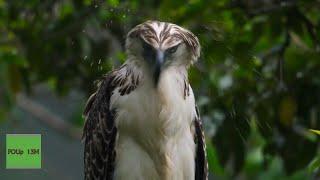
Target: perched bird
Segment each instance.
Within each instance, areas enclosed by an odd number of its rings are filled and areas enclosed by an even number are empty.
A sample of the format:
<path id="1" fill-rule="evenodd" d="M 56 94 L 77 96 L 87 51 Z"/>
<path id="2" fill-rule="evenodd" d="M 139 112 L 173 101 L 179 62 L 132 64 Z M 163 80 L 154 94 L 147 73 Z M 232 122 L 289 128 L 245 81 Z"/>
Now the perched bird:
<path id="1" fill-rule="evenodd" d="M 85 179 L 115 180 L 207 180 L 207 163 L 205 149 L 205 142 L 202 127 L 191 86 L 189 84 L 187 70 L 200 57 L 200 45 L 196 36 L 189 31 L 174 24 L 156 21 L 147 21 L 133 28 L 126 37 L 126 46 L 127 60 L 122 66 L 106 75 L 99 84 L 98 89 L 89 99 L 84 111 L 85 122 L 83 136 L 85 146 L 84 153 Z"/>

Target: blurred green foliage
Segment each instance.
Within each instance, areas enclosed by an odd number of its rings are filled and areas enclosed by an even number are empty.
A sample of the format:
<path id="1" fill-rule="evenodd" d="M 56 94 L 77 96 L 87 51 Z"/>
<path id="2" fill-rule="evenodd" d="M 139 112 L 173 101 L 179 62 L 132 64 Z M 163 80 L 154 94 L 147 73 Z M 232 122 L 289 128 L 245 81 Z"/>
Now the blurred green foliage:
<path id="1" fill-rule="evenodd" d="M 196 94 L 207 133 L 209 165 L 213 175 L 225 179 L 237 177 L 248 179 L 296 179 L 315 178 L 319 176 L 319 144 L 318 137 L 307 129 L 320 129 L 320 30 L 320 2 L 316 0 L 198 0 L 130 1 L 108 0 L 104 1 L 82 0 L 31 0 L 27 1 L 15 0 L 0 0 L 0 120 L 5 119 L 10 112 L 10 107 L 14 104 L 15 94 L 21 92 L 32 93 L 32 87 L 39 83 L 45 83 L 57 93 L 63 96 L 72 89 L 76 89 L 88 95 L 94 90 L 93 82 L 114 67 L 125 61 L 123 50 L 125 35 L 133 26 L 146 20 L 153 19 L 172 22 L 188 28 L 199 37 L 202 47 L 202 56 L 196 67 L 191 69 L 190 80 Z M 80 119 L 79 115 L 75 115 L 75 119 Z"/>

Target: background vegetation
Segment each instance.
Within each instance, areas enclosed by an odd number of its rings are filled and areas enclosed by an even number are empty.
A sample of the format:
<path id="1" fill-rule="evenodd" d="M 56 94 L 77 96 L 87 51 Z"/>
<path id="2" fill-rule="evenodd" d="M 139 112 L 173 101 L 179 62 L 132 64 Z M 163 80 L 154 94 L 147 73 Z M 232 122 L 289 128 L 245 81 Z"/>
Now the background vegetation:
<path id="1" fill-rule="evenodd" d="M 95 89 L 93 82 L 110 70 L 125 61 L 126 57 L 123 51 L 125 35 L 135 25 L 150 19 L 173 22 L 189 29 L 199 37 L 202 47 L 202 55 L 200 61 L 191 69 L 190 80 L 195 92 L 205 126 L 208 144 L 209 165 L 212 177 L 220 179 L 316 179 L 319 175 L 319 138 L 308 129 L 320 129 L 320 0 L 208 0 L 142 1 L 134 0 L 130 1 L 108 0 L 103 1 L 85 0 L 30 0 L 26 1 L 16 0 L 0 0 L 0 122 L 11 121 L 14 108 L 19 102 L 18 94 L 23 94 L 37 96 L 33 88 L 40 84 L 44 85 L 57 95 L 64 97 L 74 90 L 86 97 Z M 70 118 L 73 126 L 82 127 L 81 107 Z"/>

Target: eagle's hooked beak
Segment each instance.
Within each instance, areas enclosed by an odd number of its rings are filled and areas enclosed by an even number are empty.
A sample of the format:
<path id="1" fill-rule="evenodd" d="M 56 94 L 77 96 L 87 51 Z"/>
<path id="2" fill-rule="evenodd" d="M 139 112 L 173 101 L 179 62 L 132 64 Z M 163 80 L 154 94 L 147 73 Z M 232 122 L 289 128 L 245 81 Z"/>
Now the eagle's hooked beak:
<path id="1" fill-rule="evenodd" d="M 155 64 L 154 75 L 154 81 L 157 86 L 159 79 L 162 68 L 164 63 L 165 57 L 165 56 L 164 52 L 160 50 L 156 50 Z"/>

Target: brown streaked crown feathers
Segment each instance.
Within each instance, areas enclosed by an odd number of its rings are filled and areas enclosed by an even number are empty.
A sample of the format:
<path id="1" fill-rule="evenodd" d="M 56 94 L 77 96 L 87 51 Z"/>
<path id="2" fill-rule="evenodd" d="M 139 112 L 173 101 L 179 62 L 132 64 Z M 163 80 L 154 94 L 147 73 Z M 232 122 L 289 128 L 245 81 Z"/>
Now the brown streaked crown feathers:
<path id="1" fill-rule="evenodd" d="M 140 24 L 135 27 L 128 33 L 127 38 L 127 48 L 131 37 L 132 38 L 141 38 L 148 43 L 154 47 L 164 49 L 174 46 L 182 42 L 184 42 L 189 49 L 191 53 L 190 64 L 196 62 L 200 55 L 200 51 L 201 47 L 198 39 L 193 33 L 188 30 L 181 27 L 175 24 L 165 22 L 155 21 L 147 21 L 141 24 Z"/>

